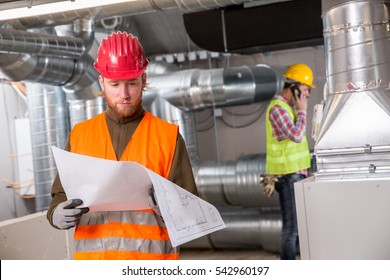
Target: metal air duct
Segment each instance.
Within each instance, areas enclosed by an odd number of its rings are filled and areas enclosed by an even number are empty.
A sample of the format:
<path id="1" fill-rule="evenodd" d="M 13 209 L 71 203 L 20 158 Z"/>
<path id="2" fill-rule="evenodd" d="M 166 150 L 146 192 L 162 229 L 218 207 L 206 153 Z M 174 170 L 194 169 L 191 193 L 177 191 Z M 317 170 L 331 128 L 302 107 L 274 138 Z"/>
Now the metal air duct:
<path id="1" fill-rule="evenodd" d="M 79 58 L 85 53 L 84 41 L 82 39 L 73 37 L 67 37 L 45 34 L 35 33 L 11 29 L 2 28 L 0 31 L 0 53 L 21 53 L 41 55 L 68 57 Z"/>
<path id="2" fill-rule="evenodd" d="M 278 211 L 257 209 L 231 208 L 220 209 L 220 214 L 227 226 L 225 229 L 212 233 L 205 237 L 200 238 L 183 245 L 182 248 L 223 249 L 229 248 L 238 249 L 253 249 L 262 248 L 267 251 L 272 252 L 279 252 L 280 244 L 280 232 L 282 227 L 282 223 L 280 219 L 280 214 Z"/>
<path id="3" fill-rule="evenodd" d="M 210 9 L 232 5 L 238 5 L 251 2 L 251 0 L 221 0 L 217 1 L 213 0 L 204 0 L 200 1 L 196 0 L 161 0 L 157 1 L 151 0 L 139 0 L 137 1 L 131 1 L 124 3 L 108 5 L 100 7 L 74 10 L 46 15 L 31 17 L 26 17 L 14 20 L 7 21 L 7 23 L 19 29 L 26 28 L 33 28 L 47 26 L 51 26 L 67 24 L 81 18 L 98 20 L 118 16 L 133 15 L 156 11 L 162 11 L 172 9 L 180 9 L 185 12 L 189 12 Z M 8 3 L 4 3 L 0 5 L 0 9 L 5 10 L 13 8 L 17 6 L 25 6 L 28 4 L 23 1 L 15 1 Z M 72 5 L 72 3 L 68 3 L 68 5 Z M 1 18 L 0 20 L 0 27 L 1 25 Z"/>
<path id="4" fill-rule="evenodd" d="M 64 147 L 69 131 L 69 116 L 65 96 L 60 87 L 31 83 L 26 83 L 27 96 L 31 131 L 31 137 L 34 173 L 34 178 L 36 193 L 36 211 L 43 211 L 47 209 L 51 199 L 50 191 L 52 183 L 56 175 L 57 171 L 53 155 L 51 149 L 51 144 L 60 147 Z"/>
<path id="5" fill-rule="evenodd" d="M 316 178 L 323 179 L 358 178 L 386 177 L 390 176 L 390 59 L 390 25 L 389 2 L 380 0 L 368 1 L 322 1 L 325 47 L 326 55 L 328 96 L 325 103 L 324 114 L 319 135 L 315 145 L 315 152 L 317 156 L 317 169 Z"/>
<path id="6" fill-rule="evenodd" d="M 70 126 L 72 129 L 75 124 L 88 119 L 103 112 L 107 107 L 107 105 L 104 97 L 96 97 L 95 99 L 85 100 L 75 99 L 77 100 L 70 100 L 68 101 L 70 120 Z"/>
<path id="7" fill-rule="evenodd" d="M 256 102 L 269 101 L 278 92 L 283 88 L 284 79 L 281 71 L 266 65 L 259 65 L 255 67 L 242 66 L 223 69 L 218 69 L 202 70 L 198 69 L 186 70 L 149 77 L 149 87 L 145 94 L 145 99 L 147 103 L 149 99 L 153 100 L 157 94 L 174 106 L 185 111 L 190 111 L 199 110 L 207 108 L 231 106 L 249 104 Z"/>
<path id="8" fill-rule="evenodd" d="M 68 93 L 70 98 L 91 99 L 95 97 L 94 92 L 99 89 L 97 82 L 98 74 L 92 66 L 93 60 L 90 56 L 86 54 L 90 47 L 94 38 L 93 25 L 93 21 L 80 19 L 75 21 L 73 25 L 74 29 L 73 35 L 81 38 L 58 36 L 50 34 L 43 34 L 7 29 L 0 29 L 0 68 L 3 73 L 9 80 L 16 81 L 27 81 L 59 86 L 64 86 L 63 90 Z"/>
<path id="9" fill-rule="evenodd" d="M 203 162 L 195 168 L 195 174 L 198 191 L 201 197 L 211 202 L 218 207 L 235 206 L 240 206 L 246 208 L 254 207 L 257 208 L 279 208 L 278 200 L 276 195 L 269 198 L 264 195 L 262 191 L 262 187 L 260 181 L 260 174 L 265 173 L 265 155 L 256 154 L 252 155 L 247 155 L 239 157 L 236 161 L 220 162 L 222 163 L 212 162 Z"/>

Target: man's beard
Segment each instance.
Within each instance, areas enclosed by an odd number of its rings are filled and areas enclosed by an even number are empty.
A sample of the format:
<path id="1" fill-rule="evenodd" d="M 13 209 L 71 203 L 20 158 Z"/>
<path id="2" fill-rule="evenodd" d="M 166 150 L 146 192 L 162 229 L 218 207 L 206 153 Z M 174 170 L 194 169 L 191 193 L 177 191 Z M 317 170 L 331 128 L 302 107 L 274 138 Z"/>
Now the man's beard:
<path id="1" fill-rule="evenodd" d="M 107 100 L 106 99 L 109 109 L 119 118 L 117 119 L 122 119 L 130 117 L 138 110 L 141 104 L 141 102 L 139 102 L 133 106 L 123 109 L 116 105 L 120 105 L 118 104 L 112 104 L 111 101 Z"/>

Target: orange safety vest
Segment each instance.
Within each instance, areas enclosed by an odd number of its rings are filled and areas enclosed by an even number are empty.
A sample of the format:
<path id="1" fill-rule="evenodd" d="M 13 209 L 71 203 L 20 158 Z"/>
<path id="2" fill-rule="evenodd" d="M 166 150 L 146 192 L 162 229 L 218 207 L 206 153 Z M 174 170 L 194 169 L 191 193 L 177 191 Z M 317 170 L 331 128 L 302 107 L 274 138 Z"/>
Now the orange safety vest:
<path id="1" fill-rule="evenodd" d="M 74 259 L 179 259 L 178 250 L 171 245 L 167 230 L 163 221 L 152 209 L 137 211 L 109 211 L 83 214 L 74 233 L 75 245 Z M 133 161 L 141 164 L 158 174 L 166 178 L 169 174 L 176 146 L 176 141 L 178 133 L 178 126 L 166 122 L 146 112 L 141 122 L 135 131 L 119 161 Z M 84 122 L 75 125 L 70 136 L 70 142 L 71 152 L 116 161 L 116 157 L 106 122 L 104 112 Z M 131 181 L 128 186 L 131 188 Z"/>

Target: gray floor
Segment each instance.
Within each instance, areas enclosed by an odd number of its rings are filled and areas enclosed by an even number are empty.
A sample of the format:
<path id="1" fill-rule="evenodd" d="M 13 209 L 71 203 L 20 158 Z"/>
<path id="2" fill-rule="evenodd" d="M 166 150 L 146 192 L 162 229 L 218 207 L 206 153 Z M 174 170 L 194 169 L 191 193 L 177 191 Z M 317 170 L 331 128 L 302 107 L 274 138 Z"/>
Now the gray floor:
<path id="1" fill-rule="evenodd" d="M 274 253 L 268 252 L 261 249 L 251 250 L 224 250 L 202 249 L 181 249 L 180 255 L 182 260 L 279 260 L 279 255 Z"/>

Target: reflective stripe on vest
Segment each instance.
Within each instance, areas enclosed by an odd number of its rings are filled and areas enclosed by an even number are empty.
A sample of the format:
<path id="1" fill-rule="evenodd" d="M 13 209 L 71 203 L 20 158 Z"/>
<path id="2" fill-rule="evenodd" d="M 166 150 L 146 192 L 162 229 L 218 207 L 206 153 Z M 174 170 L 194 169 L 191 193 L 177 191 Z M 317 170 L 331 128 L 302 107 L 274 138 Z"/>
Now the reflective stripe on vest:
<path id="1" fill-rule="evenodd" d="M 280 100 L 274 99 L 270 103 L 267 109 L 266 118 L 266 137 L 267 141 L 266 156 L 266 172 L 270 174 L 290 174 L 310 167 L 310 154 L 306 135 L 304 135 L 301 142 L 299 144 L 288 139 L 278 142 L 273 136 L 272 127 L 269 117 L 270 110 L 273 106 L 278 105 L 284 108 L 289 114 L 292 120 L 295 121 L 296 117 L 295 113 L 291 107 L 287 103 Z"/>
<path id="2" fill-rule="evenodd" d="M 159 216 L 151 209 L 137 211 L 121 211 L 90 213 L 84 214 L 81 218 L 79 224 L 76 228 L 74 237 L 75 241 L 74 259 L 178 259 L 179 255 L 176 248 L 172 248 L 165 225 Z M 144 117 L 133 135 L 120 160 L 137 162 L 166 178 L 168 177 L 175 151 L 178 132 L 178 127 L 157 118 L 149 113 L 145 113 Z M 100 115 L 74 126 L 70 139 L 71 152 L 112 160 L 117 160 L 112 144 L 104 114 Z M 131 181 L 128 186 L 131 187 Z"/>

